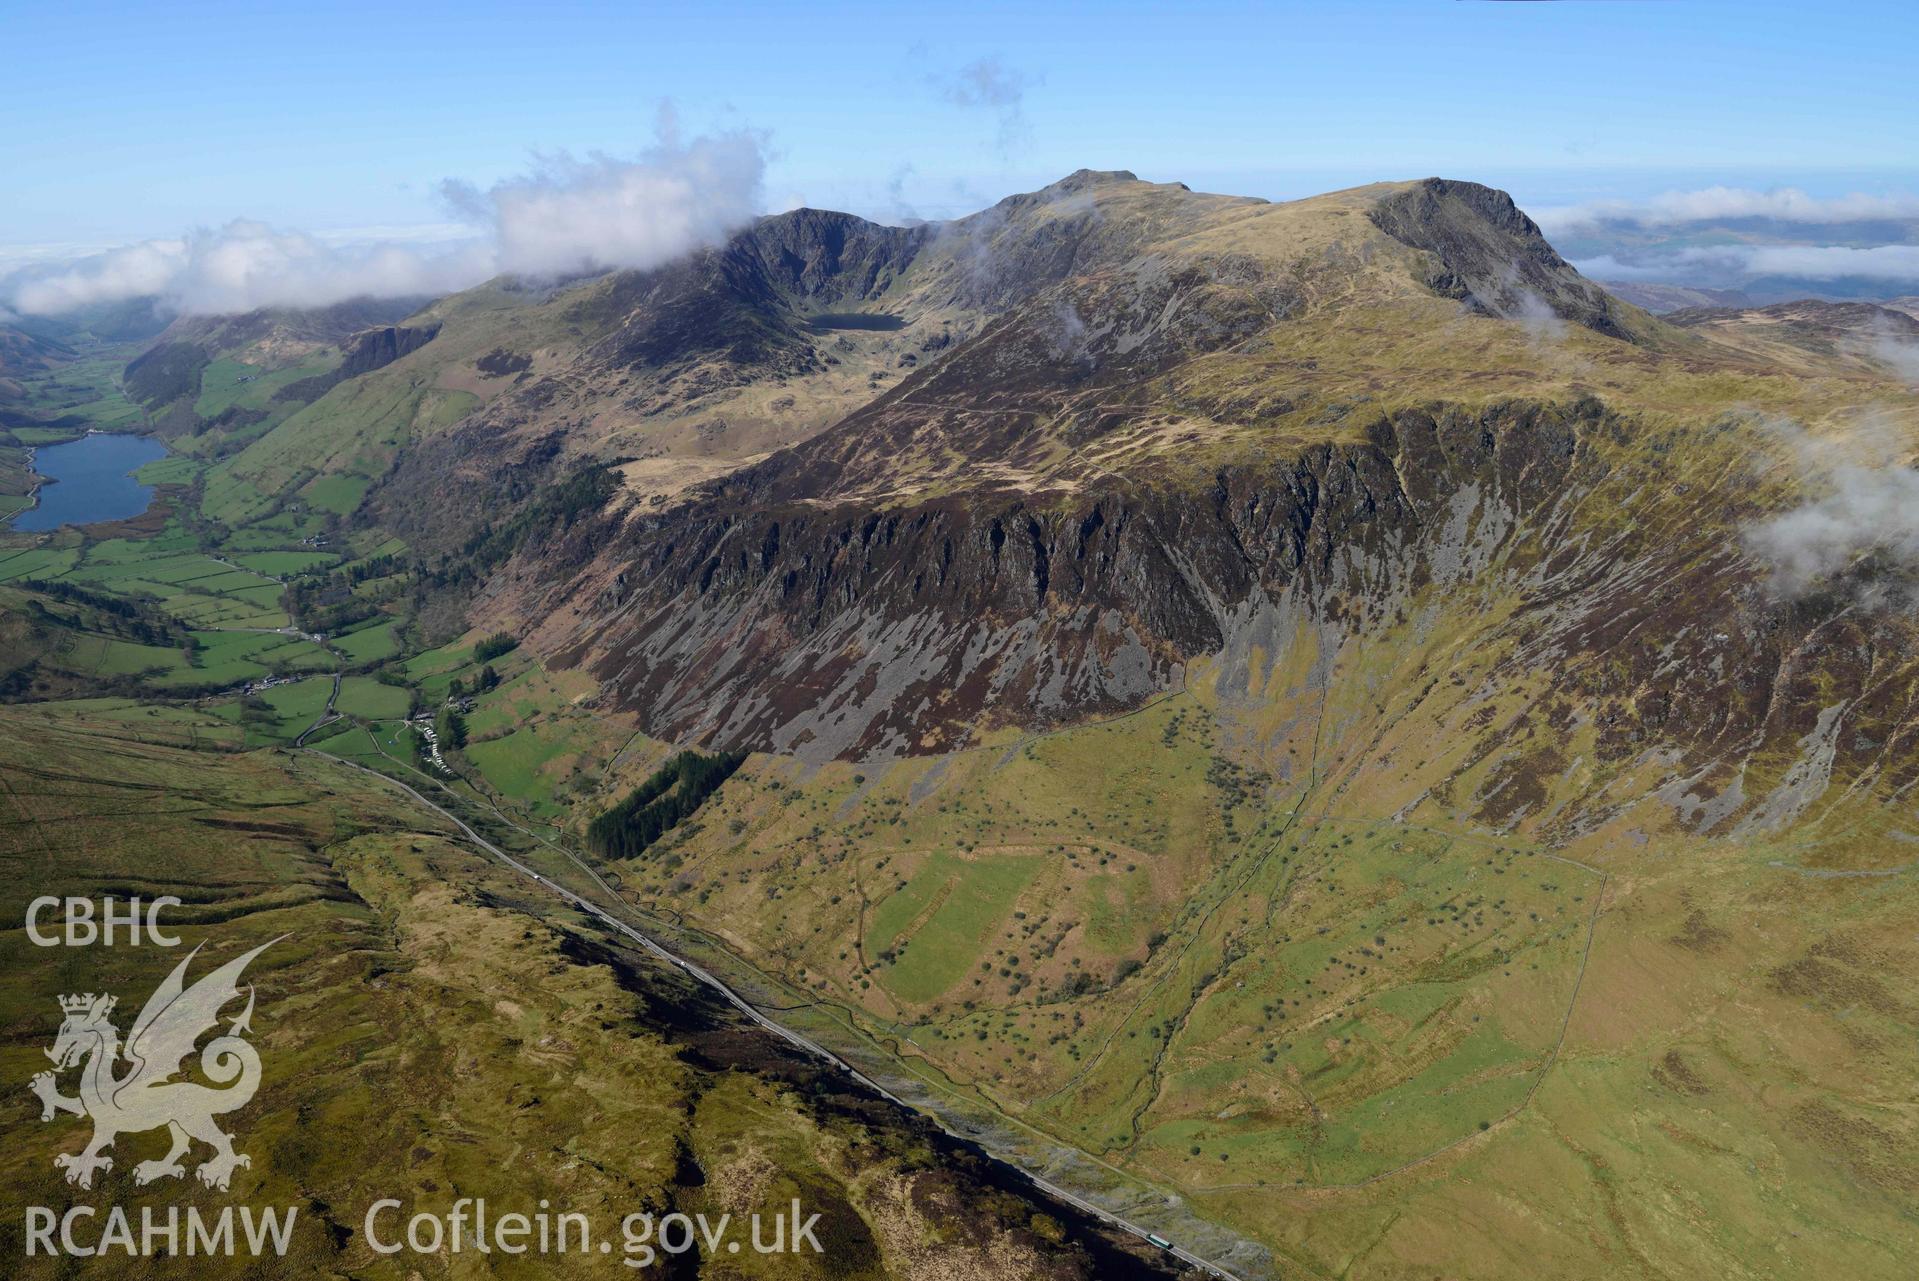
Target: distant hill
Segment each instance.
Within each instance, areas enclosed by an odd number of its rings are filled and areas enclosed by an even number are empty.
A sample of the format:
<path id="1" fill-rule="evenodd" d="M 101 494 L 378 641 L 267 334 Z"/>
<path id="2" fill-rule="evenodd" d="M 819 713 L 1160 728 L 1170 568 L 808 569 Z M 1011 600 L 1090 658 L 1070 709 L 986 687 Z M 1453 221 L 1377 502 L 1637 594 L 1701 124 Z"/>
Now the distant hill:
<path id="1" fill-rule="evenodd" d="M 18 317 L 15 323 L 25 331 L 77 347 L 92 343 L 109 345 L 149 341 L 158 335 L 173 319 L 156 298 L 142 297 L 109 303 L 94 304 L 56 315 Z"/>
<path id="2" fill-rule="evenodd" d="M 1664 318 L 1670 323 L 1699 332 L 1720 343 L 1759 355 L 1777 364 L 1807 372 L 1847 366 L 1864 369 L 1882 369 L 1903 350 L 1910 350 L 1910 368 L 1919 369 L 1919 318 L 1899 309 L 1863 302 L 1832 302 L 1809 299 L 1750 308 L 1697 308 L 1671 312 Z"/>
<path id="3" fill-rule="evenodd" d="M 421 300 L 358 300 L 312 309 L 265 309 L 234 316 L 184 317 L 170 322 L 149 347 L 127 364 L 122 382 L 127 396 L 145 409 L 156 429 L 167 435 L 195 434 L 211 429 L 242 433 L 263 430 L 321 394 L 338 379 L 327 379 L 349 359 L 358 333 L 389 325 L 416 309 Z M 359 373 L 373 367 L 362 356 Z"/>
<path id="4" fill-rule="evenodd" d="M 1662 314 L 1687 308 L 1710 307 L 1737 307 L 1750 305 L 1751 299 L 1739 290 L 1712 289 L 1646 282 L 1601 281 L 1603 287 L 1615 296 L 1655 314 Z"/>
<path id="5" fill-rule="evenodd" d="M 60 341 L 33 333 L 11 324 L 0 324 L 0 377 L 14 378 L 21 375 L 40 372 L 74 358 L 73 349 Z"/>

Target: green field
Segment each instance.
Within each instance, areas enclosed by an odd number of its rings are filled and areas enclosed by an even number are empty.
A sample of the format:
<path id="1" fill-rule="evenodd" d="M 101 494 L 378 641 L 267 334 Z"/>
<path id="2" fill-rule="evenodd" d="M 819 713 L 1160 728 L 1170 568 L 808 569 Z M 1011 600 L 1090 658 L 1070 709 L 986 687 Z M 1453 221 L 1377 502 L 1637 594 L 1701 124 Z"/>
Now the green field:
<path id="1" fill-rule="evenodd" d="M 300 492 L 312 506 L 344 516 L 349 515 L 359 506 L 371 484 L 371 479 L 361 476 L 323 476 L 303 487 Z"/>
<path id="2" fill-rule="evenodd" d="M 382 684 L 369 676 L 350 676 L 343 679 L 335 708 L 344 714 L 374 721 L 403 717 L 408 709 L 408 692 L 403 688 Z"/>
<path id="3" fill-rule="evenodd" d="M 936 852 L 921 865 L 910 881 L 875 903 L 866 940 L 868 954 L 897 953 L 898 959 L 880 970 L 880 982 L 896 995 L 915 1003 L 930 1002 L 948 993 L 981 963 L 978 959 L 1001 935 L 1017 899 L 1039 872 L 1043 861 L 1035 856 L 988 856 L 963 861 L 948 853 Z"/>
<path id="4" fill-rule="evenodd" d="M 247 748 L 290 743 L 321 716 L 332 688 L 331 676 L 315 676 L 260 690 L 244 699 L 234 699 L 207 705 L 210 713 L 240 727 Z M 247 705 L 255 702 L 264 705 L 257 710 Z"/>
<path id="5" fill-rule="evenodd" d="M 332 369 L 339 364 L 338 353 L 329 348 L 308 356 L 298 364 L 275 369 L 265 369 L 227 358 L 216 359 L 202 371 L 200 394 L 194 408 L 200 418 L 210 420 L 231 409 L 248 410 L 268 414 L 268 424 L 286 416 L 299 407 L 298 403 L 274 402 L 275 393 L 288 384 Z M 266 425 L 256 425 L 250 429 L 256 434 L 266 429 Z"/>
<path id="6" fill-rule="evenodd" d="M 350 663 L 374 662 L 398 655 L 400 647 L 395 631 L 397 624 L 391 620 L 373 622 L 338 636 L 328 637 L 328 644 L 346 656 Z"/>
<path id="7" fill-rule="evenodd" d="M 196 460 L 178 455 L 173 455 L 144 465 L 134 473 L 136 478 L 143 483 L 154 485 L 189 485 L 205 468 Z"/>
<path id="8" fill-rule="evenodd" d="M 260 574 L 283 578 L 333 567 L 340 560 L 336 554 L 319 551 L 267 551 L 235 554 L 232 560 Z"/>

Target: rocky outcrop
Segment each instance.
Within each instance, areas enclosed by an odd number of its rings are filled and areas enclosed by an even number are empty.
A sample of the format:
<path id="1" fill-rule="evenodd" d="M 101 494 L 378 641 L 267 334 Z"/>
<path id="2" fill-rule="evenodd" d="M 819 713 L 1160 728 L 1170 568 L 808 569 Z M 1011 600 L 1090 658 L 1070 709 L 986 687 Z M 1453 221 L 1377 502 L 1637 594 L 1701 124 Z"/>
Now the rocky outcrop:
<path id="1" fill-rule="evenodd" d="M 341 381 L 377 370 L 417 350 L 438 335 L 440 327 L 437 323 L 418 326 L 386 326 L 361 332 L 345 343 L 341 365 L 337 371 Z"/>
<path id="2" fill-rule="evenodd" d="M 406 330 L 391 323 L 418 309 L 421 299 L 353 299 L 317 309 L 269 308 L 230 316 L 187 316 L 173 320 L 155 343 L 125 366 L 124 385 L 128 396 L 144 407 L 163 434 L 193 433 L 212 426 L 233 425 L 233 419 L 202 421 L 195 407 L 205 369 L 218 359 L 231 359 L 263 369 L 288 368 L 336 344 L 342 350 L 344 363 L 329 372 L 289 383 L 274 393 L 276 403 L 297 405 L 311 402 L 342 381 L 380 367 L 432 337 L 432 330 Z"/>
<path id="3" fill-rule="evenodd" d="M 1523 320 L 1555 319 L 1577 323 L 1611 337 L 1633 340 L 1636 327 L 1626 305 L 1577 273 L 1552 247 L 1536 224 L 1504 192 L 1475 183 L 1430 178 L 1391 192 L 1375 205 L 1369 216 L 1377 227 L 1400 242 L 1431 253 L 1435 261 L 1426 283 L 1437 292 L 1490 315 Z"/>
<path id="4" fill-rule="evenodd" d="M 1052 724 L 1122 710 L 1176 681 L 1186 661 L 1224 650 L 1247 612 L 1260 600 L 1360 623 L 1391 617 L 1420 585 L 1494 558 L 1494 549 L 1467 549 L 1446 517 L 1466 484 L 1513 512 L 1532 512 L 1560 497 L 1581 460 L 1576 441 L 1600 410 L 1513 406 L 1486 417 L 1410 415 L 1380 423 L 1374 444 L 1316 447 L 1277 471 L 1221 473 L 1207 493 L 1152 493 L 1117 485 L 1058 503 L 933 501 L 894 511 L 733 502 L 633 526 L 611 558 L 623 567 L 586 610 L 580 637 L 560 661 L 591 665 L 615 701 L 641 711 L 656 733 L 724 745 L 840 755 L 907 754 L 953 746 L 983 724 Z M 583 529 L 539 553 L 541 576 L 598 563 L 604 529 Z M 550 603 L 576 596 L 571 582 Z"/>
<path id="5" fill-rule="evenodd" d="M 416 326 L 385 326 L 360 332 L 343 342 L 341 363 L 332 370 L 286 384 L 275 393 L 274 400 L 281 403 L 309 404 L 342 382 L 379 370 L 418 350 L 438 335 L 441 326 L 436 323 Z"/>

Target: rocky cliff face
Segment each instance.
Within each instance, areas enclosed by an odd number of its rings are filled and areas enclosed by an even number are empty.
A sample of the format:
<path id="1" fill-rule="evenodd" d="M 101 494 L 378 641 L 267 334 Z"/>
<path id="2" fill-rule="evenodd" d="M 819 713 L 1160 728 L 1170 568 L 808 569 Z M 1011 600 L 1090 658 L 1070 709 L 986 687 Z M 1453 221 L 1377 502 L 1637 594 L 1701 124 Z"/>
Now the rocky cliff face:
<path id="1" fill-rule="evenodd" d="M 1632 338 L 1635 327 L 1628 311 L 1603 289 L 1579 276 L 1554 250 L 1535 223 L 1518 209 L 1508 194 L 1479 184 L 1433 178 L 1412 184 L 1381 199 L 1368 216 L 1385 232 L 1406 245 L 1430 252 L 1435 260 L 1425 277 L 1434 290 L 1492 315 L 1531 321 L 1570 320 L 1612 337 Z"/>
<path id="2" fill-rule="evenodd" d="M 1225 650 L 1261 609 L 1279 608 L 1356 627 L 1391 616 L 1451 566 L 1490 563 L 1543 503 L 1561 498 L 1578 464 L 1577 430 L 1600 412 L 1510 405 L 1483 416 L 1409 414 L 1378 424 L 1373 442 L 1316 448 L 1274 469 L 1221 471 L 1204 491 L 1158 492 L 1097 485 L 1067 501 L 929 502 L 892 511 L 741 502 L 639 523 L 620 535 L 620 575 L 593 600 L 588 632 L 563 659 L 588 659 L 622 704 L 643 708 L 662 732 L 747 747 L 843 755 L 925 752 L 967 743 L 973 730 L 999 724 L 1041 724 L 1116 712 L 1177 681 L 1186 662 Z M 604 527 L 543 553 L 547 570 L 590 554 Z M 1488 514 L 1481 525 L 1447 515 L 1483 487 Z"/>
<path id="3" fill-rule="evenodd" d="M 340 374 L 343 380 L 379 369 L 417 350 L 435 337 L 440 329 L 436 323 L 418 326 L 385 326 L 361 332 L 353 337 L 344 347 Z"/>
<path id="4" fill-rule="evenodd" d="M 1870 693 L 1919 676 L 1898 618 L 1855 611 L 1843 596 L 1789 603 L 1775 598 L 1734 537 L 1670 537 L 1699 518 L 1686 494 L 1649 492 L 1655 477 L 1624 461 L 1648 428 L 1591 401 L 1405 411 L 1374 421 L 1363 442 L 1316 447 L 1278 466 L 1222 470 L 1205 489 L 1173 492 L 1096 486 L 1061 502 L 937 500 L 884 511 L 850 505 L 715 506 L 624 526 L 594 521 L 531 551 L 499 586 L 538 601 L 556 662 L 589 666 L 612 700 L 664 737 L 824 759 L 905 756 L 967 746 L 995 727 L 1037 728 L 1122 713 L 1181 683 L 1204 661 L 1227 692 L 1260 690 L 1300 635 L 1332 652 L 1367 644 L 1419 648 L 1439 629 L 1454 629 L 1498 663 L 1473 684 L 1529 692 L 1523 701 L 1466 719 L 1457 677 L 1437 656 L 1418 684 L 1377 694 L 1483 745 L 1432 789 L 1481 822 L 1537 821 L 1558 801 L 1550 775 L 1573 764 L 1558 751 L 1516 752 L 1499 774 L 1449 793 L 1503 743 L 1589 738 L 1587 769 L 1625 774 L 1646 765 L 1701 831 L 1794 818 L 1837 776 L 1895 790 L 1913 782 L 1914 708 Z M 1641 792 L 1635 786 L 1610 799 L 1591 789 L 1554 816 L 1559 825 L 1591 824 Z M 1777 775 L 1779 762 L 1809 762 L 1821 785 Z"/>

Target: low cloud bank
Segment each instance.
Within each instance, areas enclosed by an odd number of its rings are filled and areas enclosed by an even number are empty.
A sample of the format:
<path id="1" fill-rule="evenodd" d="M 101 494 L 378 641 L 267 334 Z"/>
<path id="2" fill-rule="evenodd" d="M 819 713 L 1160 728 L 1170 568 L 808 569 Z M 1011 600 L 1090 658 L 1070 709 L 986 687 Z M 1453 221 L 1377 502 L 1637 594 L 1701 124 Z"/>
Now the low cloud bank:
<path id="1" fill-rule="evenodd" d="M 1871 247 L 1737 244 L 1693 247 L 1624 258 L 1614 254 L 1576 260 L 1573 265 L 1585 275 L 1602 280 L 1671 280 L 1713 270 L 1756 276 L 1782 276 L 1813 280 L 1862 279 L 1893 282 L 1919 281 L 1919 245 L 1890 244 Z"/>
<path id="2" fill-rule="evenodd" d="M 96 255 L 44 276 L 30 277 L 14 287 L 13 305 L 27 314 L 60 314 L 92 305 L 156 296 L 170 309 L 185 314 L 226 314 L 270 306 L 314 307 L 362 296 L 397 297 L 445 293 L 486 279 L 490 256 L 483 246 L 432 253 L 415 246 L 385 245 L 339 249 L 303 232 L 284 232 L 251 220 L 236 220 L 219 229 L 198 231 L 180 239 L 149 241 Z"/>
<path id="3" fill-rule="evenodd" d="M 529 173 L 484 188 L 449 180 L 440 190 L 463 224 L 464 236 L 434 243 L 394 235 L 351 244 L 240 218 L 221 227 L 125 246 L 59 265 L 32 265 L 16 273 L 0 292 L 0 304 L 24 314 L 53 314 L 140 297 L 158 297 L 166 308 L 184 314 L 228 314 L 272 306 L 314 307 L 354 298 L 441 295 L 504 273 L 543 278 L 616 268 L 646 269 L 721 240 L 761 212 L 765 139 L 745 131 L 680 140 L 670 117 L 664 117 L 656 144 L 634 159 L 556 153 L 538 157 Z"/>
<path id="4" fill-rule="evenodd" d="M 482 189 L 449 180 L 441 191 L 453 209 L 487 229 L 498 270 L 534 276 L 554 276 L 606 268 L 651 268 L 702 246 L 718 243 L 762 211 L 765 157 L 762 137 L 747 132 L 701 137 L 681 145 L 668 123 L 659 144 L 633 162 L 597 154 L 581 160 L 563 152 L 540 156 L 531 173 Z"/>
<path id="5" fill-rule="evenodd" d="M 1795 598 L 1874 555 L 1907 573 L 1919 572 L 1919 471 L 1898 460 L 1892 424 L 1868 416 L 1844 441 L 1815 438 L 1795 424 L 1781 422 L 1767 425 L 1786 448 L 1799 482 L 1825 492 L 1792 509 L 1749 526 L 1744 533 L 1747 549 L 1772 568 L 1772 586 L 1782 597 Z M 1866 603 L 1874 603 L 1874 588 L 1862 588 Z"/>
<path id="6" fill-rule="evenodd" d="M 1897 377 L 1919 389 L 1919 342 L 1898 333 L 1890 322 L 1882 322 L 1873 329 L 1870 353 Z"/>
<path id="7" fill-rule="evenodd" d="M 1690 191 L 1672 191 L 1640 200 L 1605 200 L 1529 209 L 1529 213 L 1548 233 L 1615 223 L 1647 227 L 1757 219 L 1809 224 L 1837 224 L 1862 222 L 1919 220 L 1919 194 L 1875 195 L 1860 193 L 1828 198 L 1815 197 L 1798 188 L 1754 189 L 1716 186 Z"/>

